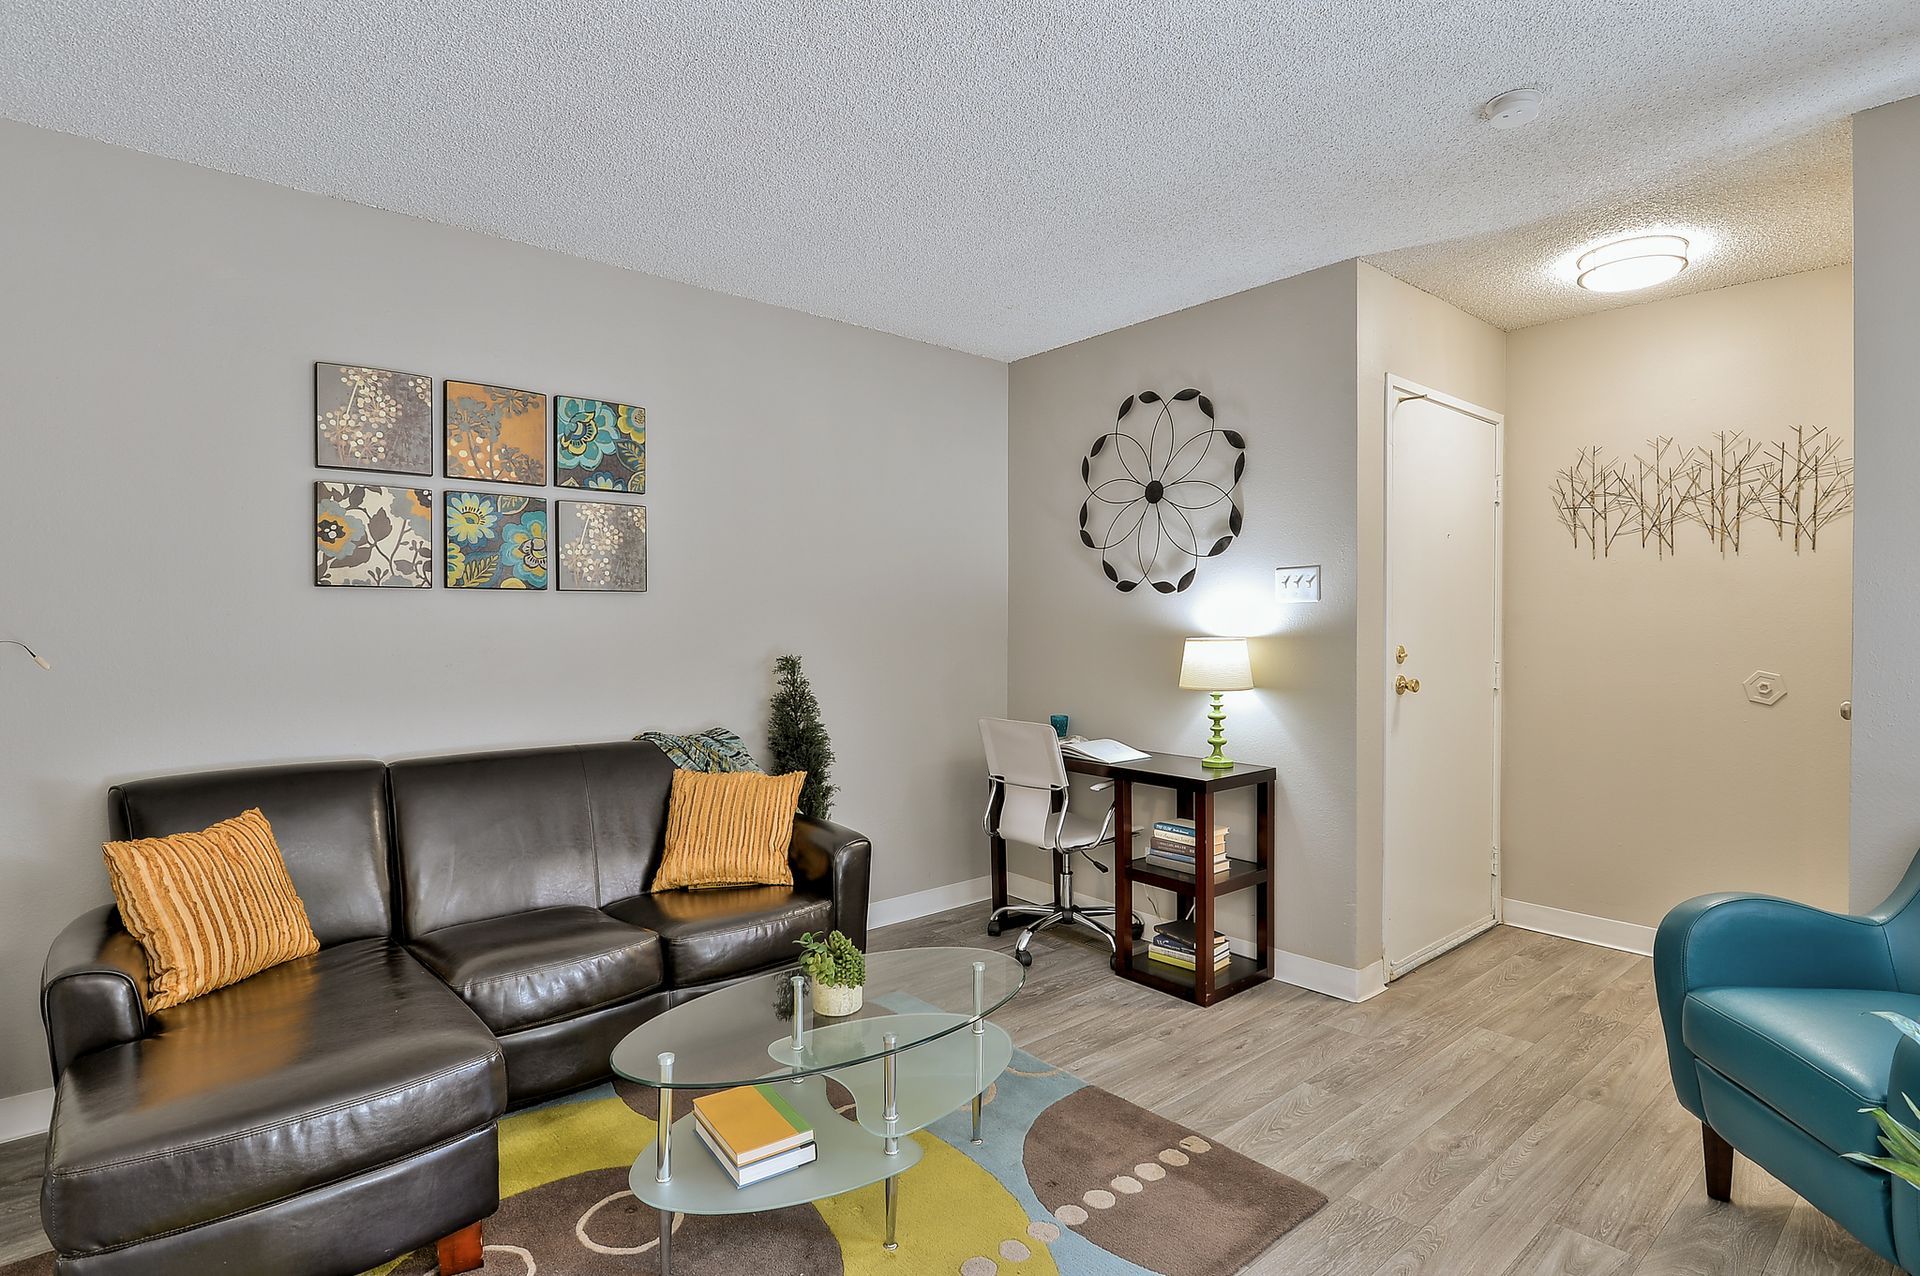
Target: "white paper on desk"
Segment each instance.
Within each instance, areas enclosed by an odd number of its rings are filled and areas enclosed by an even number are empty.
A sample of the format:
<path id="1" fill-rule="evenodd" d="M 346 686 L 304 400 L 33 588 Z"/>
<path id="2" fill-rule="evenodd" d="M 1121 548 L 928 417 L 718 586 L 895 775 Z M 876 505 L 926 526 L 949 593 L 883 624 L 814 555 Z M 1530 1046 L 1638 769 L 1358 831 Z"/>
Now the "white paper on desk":
<path id="1" fill-rule="evenodd" d="M 1144 759 L 1152 755 L 1113 739 L 1088 739 L 1076 737 L 1062 742 L 1061 747 L 1063 753 L 1087 760 L 1108 764 Z"/>

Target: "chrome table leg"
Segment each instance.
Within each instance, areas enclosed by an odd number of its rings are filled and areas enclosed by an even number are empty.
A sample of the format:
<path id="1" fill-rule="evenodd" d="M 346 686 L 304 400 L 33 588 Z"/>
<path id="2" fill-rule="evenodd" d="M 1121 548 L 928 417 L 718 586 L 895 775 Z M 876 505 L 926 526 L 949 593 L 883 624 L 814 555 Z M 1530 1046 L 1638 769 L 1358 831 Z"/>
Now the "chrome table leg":
<path id="1" fill-rule="evenodd" d="M 981 1074 L 983 1070 L 984 1016 L 984 982 L 986 965 L 983 961 L 973 962 L 975 1018 L 972 1029 L 975 1039 L 976 1063 L 976 1091 L 971 1103 L 972 1130 L 971 1143 L 978 1146 L 983 1143 L 982 1124 L 985 1079 Z"/>
<path id="2" fill-rule="evenodd" d="M 897 1096 L 897 1057 L 895 1051 L 897 1039 L 894 1034 L 883 1034 L 883 1041 L 883 1118 L 887 1124 L 888 1134 L 885 1140 L 884 1149 L 886 1156 L 898 1155 L 898 1139 L 893 1130 L 898 1117 Z M 890 1251 L 897 1250 L 898 1174 L 885 1179 L 885 1233 L 884 1248 Z"/>
<path id="3" fill-rule="evenodd" d="M 673 1112 L 673 1090 L 667 1083 L 671 1081 L 674 1057 L 672 1052 L 662 1052 L 656 1058 L 662 1084 L 659 1093 L 659 1107 L 656 1131 L 656 1182 L 665 1183 L 671 1181 L 671 1155 Z M 660 1214 L 659 1253 L 659 1276 L 670 1276 L 673 1211 L 662 1208 Z"/>

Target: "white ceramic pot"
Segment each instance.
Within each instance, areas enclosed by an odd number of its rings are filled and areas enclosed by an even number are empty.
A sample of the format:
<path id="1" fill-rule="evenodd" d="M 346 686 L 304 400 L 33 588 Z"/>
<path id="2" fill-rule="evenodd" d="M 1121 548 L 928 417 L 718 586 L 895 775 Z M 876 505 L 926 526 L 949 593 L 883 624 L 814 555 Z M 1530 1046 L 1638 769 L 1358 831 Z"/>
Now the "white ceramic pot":
<path id="1" fill-rule="evenodd" d="M 853 1014 L 861 1009 L 863 1002 L 863 986 L 845 987 L 828 985 L 816 982 L 813 986 L 813 1001 L 815 1012 L 823 1017 L 839 1017 Z"/>

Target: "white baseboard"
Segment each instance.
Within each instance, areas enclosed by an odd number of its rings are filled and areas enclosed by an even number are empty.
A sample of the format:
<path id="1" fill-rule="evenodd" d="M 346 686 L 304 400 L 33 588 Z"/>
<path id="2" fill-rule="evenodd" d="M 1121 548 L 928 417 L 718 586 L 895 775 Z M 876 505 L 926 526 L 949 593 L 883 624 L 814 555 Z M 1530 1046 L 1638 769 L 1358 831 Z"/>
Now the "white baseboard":
<path id="1" fill-rule="evenodd" d="M 1645 956 L 1652 955 L 1655 928 L 1506 898 L 1503 902 L 1503 921 L 1507 925 Z"/>
<path id="2" fill-rule="evenodd" d="M 873 902 L 869 908 L 869 927 L 880 927 L 916 919 L 949 909 L 986 901 L 990 895 L 990 877 L 982 877 Z"/>
<path id="3" fill-rule="evenodd" d="M 48 1088 L 42 1090 L 0 1098 L 0 1143 L 46 1134 L 50 1126 L 55 1090 Z"/>
<path id="4" fill-rule="evenodd" d="M 1301 988 L 1349 1002 L 1363 1002 L 1386 991 L 1383 962 L 1376 962 L 1363 969 L 1348 968 L 1276 948 L 1273 953 L 1274 978 Z"/>

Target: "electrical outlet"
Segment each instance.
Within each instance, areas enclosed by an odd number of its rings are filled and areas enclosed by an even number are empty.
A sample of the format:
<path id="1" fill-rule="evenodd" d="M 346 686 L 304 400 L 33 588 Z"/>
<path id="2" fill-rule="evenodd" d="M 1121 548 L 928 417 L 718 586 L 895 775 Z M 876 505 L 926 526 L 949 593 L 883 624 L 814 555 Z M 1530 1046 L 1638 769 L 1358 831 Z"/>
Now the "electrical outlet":
<path id="1" fill-rule="evenodd" d="M 1308 566 L 1286 567 L 1276 569 L 1276 599 L 1281 602 L 1317 602 L 1321 600 L 1321 568 L 1317 565 Z"/>

